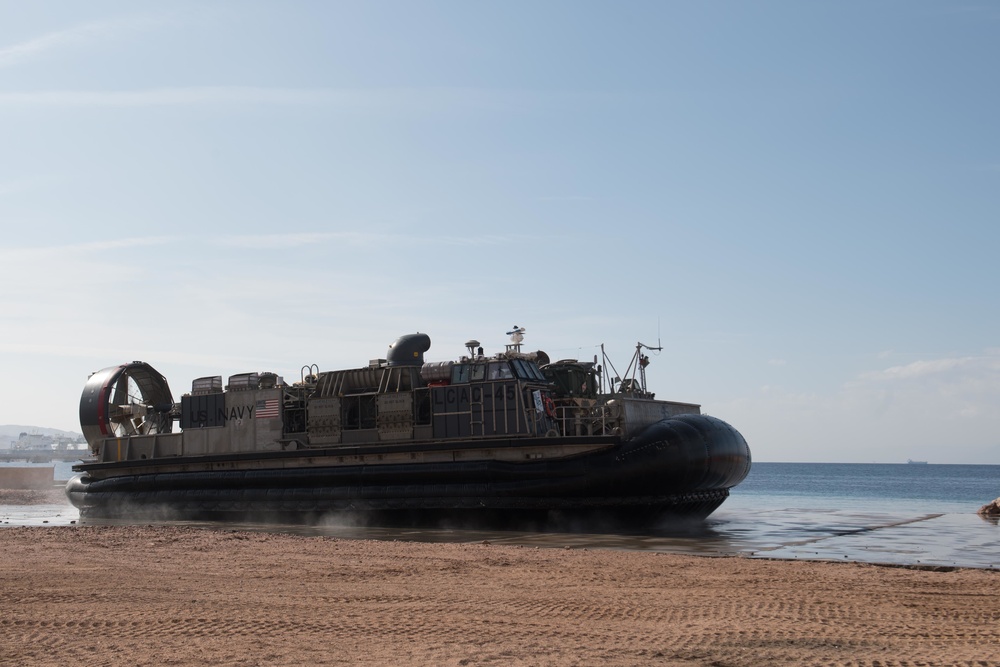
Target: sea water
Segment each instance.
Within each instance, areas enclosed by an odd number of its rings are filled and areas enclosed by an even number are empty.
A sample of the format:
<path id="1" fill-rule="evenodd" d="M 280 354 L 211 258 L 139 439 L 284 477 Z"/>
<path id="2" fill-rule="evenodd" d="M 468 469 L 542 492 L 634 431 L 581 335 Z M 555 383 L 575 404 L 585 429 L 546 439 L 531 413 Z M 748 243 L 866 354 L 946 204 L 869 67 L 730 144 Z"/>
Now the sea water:
<path id="1" fill-rule="evenodd" d="M 835 506 L 842 509 L 848 508 L 961 513 L 977 511 L 982 505 L 1000 496 L 1000 466 L 990 465 L 784 463 L 783 463 L 754 463 L 748 477 L 733 492 L 729 503 L 738 498 L 737 504 L 788 506 L 798 504 L 808 507 Z"/>
<path id="2" fill-rule="evenodd" d="M 546 547 L 621 549 L 708 555 L 736 555 L 754 558 L 802 559 L 868 562 L 911 566 L 1000 568 L 1000 528 L 997 521 L 983 518 L 975 513 L 983 505 L 1000 496 L 1000 465 L 779 463 L 754 463 L 751 472 L 723 505 L 704 522 L 688 523 L 667 522 L 644 531 L 620 531 L 608 526 L 597 529 L 557 524 L 542 530 L 504 531 L 447 526 L 409 529 L 365 526 L 333 516 L 316 526 L 267 526 L 240 524 L 242 528 L 372 539 L 405 539 L 417 541 L 480 542 Z M 78 515 L 72 507 L 0 507 L 0 525 L 58 525 L 76 522 Z M 55 479 L 60 480 L 72 476 L 72 463 L 55 462 Z"/>
<path id="3" fill-rule="evenodd" d="M 997 521 L 977 516 L 977 510 L 1000 495 L 1000 465 L 755 463 L 746 480 L 732 491 L 730 499 L 705 523 L 731 552 L 758 557 L 842 560 L 926 566 L 954 566 L 1000 568 L 1000 529 Z"/>

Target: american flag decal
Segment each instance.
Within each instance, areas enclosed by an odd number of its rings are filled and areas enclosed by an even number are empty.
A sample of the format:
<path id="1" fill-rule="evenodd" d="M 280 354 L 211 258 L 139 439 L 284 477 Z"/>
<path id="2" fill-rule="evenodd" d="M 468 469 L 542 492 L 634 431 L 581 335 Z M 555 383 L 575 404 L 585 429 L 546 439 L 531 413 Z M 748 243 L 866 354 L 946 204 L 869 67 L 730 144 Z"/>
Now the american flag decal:
<path id="1" fill-rule="evenodd" d="M 266 419 L 277 418 L 279 415 L 279 408 L 278 399 L 274 398 L 275 399 L 258 400 L 256 404 L 256 418 L 261 419 Z"/>

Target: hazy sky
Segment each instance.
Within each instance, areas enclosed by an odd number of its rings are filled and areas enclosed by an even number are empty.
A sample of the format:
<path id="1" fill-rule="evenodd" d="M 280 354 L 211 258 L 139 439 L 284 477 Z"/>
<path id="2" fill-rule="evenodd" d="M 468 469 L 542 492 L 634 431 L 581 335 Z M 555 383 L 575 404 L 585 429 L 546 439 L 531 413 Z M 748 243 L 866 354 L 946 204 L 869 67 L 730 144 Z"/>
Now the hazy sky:
<path id="1" fill-rule="evenodd" d="M 131 360 L 146 360 L 167 377 L 177 401 L 195 377 L 270 370 L 296 381 L 307 363 L 325 370 L 365 365 L 405 332 L 426 331 L 433 341 L 427 360 L 454 359 L 470 337 L 500 351 L 513 324 L 527 328 L 525 345 L 556 358 L 593 358 L 602 343 L 622 371 L 638 341 L 665 348 L 650 358 L 649 381 L 658 397 L 698 403 L 744 432 L 757 461 L 1000 463 L 1000 81 L 1000 4 L 985 1 L 657 2 L 28 2 L 0 0 L 0 361 L 0 422 L 77 430 L 79 398 L 90 372 Z"/>

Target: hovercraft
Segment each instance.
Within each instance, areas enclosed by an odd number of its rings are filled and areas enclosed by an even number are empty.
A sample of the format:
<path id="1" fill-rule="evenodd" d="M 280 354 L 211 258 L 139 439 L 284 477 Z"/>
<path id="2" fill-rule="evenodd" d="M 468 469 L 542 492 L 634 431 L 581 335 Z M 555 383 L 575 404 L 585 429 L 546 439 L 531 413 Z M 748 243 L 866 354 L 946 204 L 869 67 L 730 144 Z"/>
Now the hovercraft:
<path id="1" fill-rule="evenodd" d="M 743 435 L 724 421 L 701 413 L 700 405 L 660 400 L 645 388 L 646 347 L 640 342 L 624 379 L 607 377 L 608 361 L 550 360 L 544 352 L 522 352 L 523 329 L 516 328 L 505 351 L 486 356 L 477 340 L 467 342 L 468 353 L 453 361 L 424 362 L 431 338 L 421 333 L 399 337 L 382 357 L 361 368 L 320 372 L 316 365 L 303 366 L 299 380 L 289 383 L 273 372 L 257 372 L 197 378 L 176 403 L 165 378 L 147 363 L 135 360 L 91 374 L 80 401 L 80 421 L 92 458 L 73 467 L 78 474 L 67 483 L 67 495 L 84 517 L 124 518 L 156 516 L 220 519 L 287 517 L 313 518 L 330 513 L 352 512 L 382 516 L 427 516 L 454 513 L 511 517 L 564 513 L 648 524 L 664 516 L 704 518 L 716 509 L 749 472 L 752 457 Z"/>

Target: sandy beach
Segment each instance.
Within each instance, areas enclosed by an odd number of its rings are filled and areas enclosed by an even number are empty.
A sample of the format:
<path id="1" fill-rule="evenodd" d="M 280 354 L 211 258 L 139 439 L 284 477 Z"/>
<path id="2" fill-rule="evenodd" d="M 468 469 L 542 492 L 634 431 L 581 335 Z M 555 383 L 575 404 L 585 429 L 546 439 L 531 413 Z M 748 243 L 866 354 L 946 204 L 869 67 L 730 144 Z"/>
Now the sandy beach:
<path id="1" fill-rule="evenodd" d="M 851 563 L 830 563 L 474 544 L 435 544 L 342 539 L 203 528 L 77 526 L 0 528 L 0 665 L 323 665 L 346 664 L 496 665 L 630 665 L 723 666 L 793 664 L 835 666 L 1000 665 L 1000 573 L 974 569 L 915 569 Z"/>

